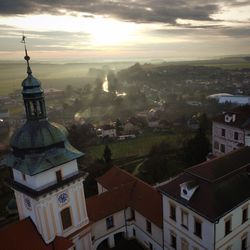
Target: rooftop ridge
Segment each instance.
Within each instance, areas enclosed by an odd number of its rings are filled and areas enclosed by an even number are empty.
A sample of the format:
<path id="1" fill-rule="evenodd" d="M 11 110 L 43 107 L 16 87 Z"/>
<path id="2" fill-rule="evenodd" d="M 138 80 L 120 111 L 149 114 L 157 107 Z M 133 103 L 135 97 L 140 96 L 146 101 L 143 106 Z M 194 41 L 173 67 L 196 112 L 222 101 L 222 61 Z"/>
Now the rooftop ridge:
<path id="1" fill-rule="evenodd" d="M 250 151 L 250 147 L 248 146 L 244 146 L 246 147 L 242 147 L 230 152 L 224 155 L 222 155 L 208 161 L 205 161 L 203 162 L 190 167 L 189 168 L 184 170 L 183 172 L 187 174 L 208 182 L 211 183 L 217 182 L 223 179 L 224 178 L 236 173 L 240 172 L 243 169 L 249 166 L 249 163 L 245 164 L 242 166 L 238 167 L 235 169 L 230 170 L 224 174 L 222 173 L 220 176 L 212 178 L 211 176 L 209 177 L 207 177 L 201 174 L 197 173 L 194 172 L 197 171 L 201 168 L 206 167 L 216 168 L 215 169 L 220 167 L 218 166 L 213 166 L 213 163 L 218 162 L 223 162 L 229 159 L 235 155 L 239 154 L 241 152 Z"/>
<path id="2" fill-rule="evenodd" d="M 130 173 L 123 169 L 118 167 L 119 166 L 112 166 L 115 168 L 121 170 L 121 171 L 129 176 L 134 179 L 134 180 L 144 184 L 145 185 L 153 190 L 156 190 L 154 187 L 138 178 L 138 177 Z"/>

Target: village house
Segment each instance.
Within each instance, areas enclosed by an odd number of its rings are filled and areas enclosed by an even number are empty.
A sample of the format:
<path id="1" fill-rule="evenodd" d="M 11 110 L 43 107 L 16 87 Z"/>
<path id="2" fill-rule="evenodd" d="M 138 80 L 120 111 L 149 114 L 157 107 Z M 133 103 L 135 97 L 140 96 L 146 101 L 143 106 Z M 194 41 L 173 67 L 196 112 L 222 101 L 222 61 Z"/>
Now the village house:
<path id="1" fill-rule="evenodd" d="M 245 145 L 250 145 L 250 105 L 245 106 L 237 107 L 214 118 L 213 122 L 212 137 L 212 153 L 216 156 L 229 152 Z"/>
<path id="2" fill-rule="evenodd" d="M 249 231 L 249 214 L 250 170 L 249 166 L 250 154 L 250 147 L 244 147 L 217 158 L 189 168 L 173 180 L 158 188 L 163 196 L 163 207 L 164 249 L 181 249 L 185 250 L 192 249 L 196 250 L 200 249 L 222 249 L 229 250 L 249 249 L 250 236 Z"/>

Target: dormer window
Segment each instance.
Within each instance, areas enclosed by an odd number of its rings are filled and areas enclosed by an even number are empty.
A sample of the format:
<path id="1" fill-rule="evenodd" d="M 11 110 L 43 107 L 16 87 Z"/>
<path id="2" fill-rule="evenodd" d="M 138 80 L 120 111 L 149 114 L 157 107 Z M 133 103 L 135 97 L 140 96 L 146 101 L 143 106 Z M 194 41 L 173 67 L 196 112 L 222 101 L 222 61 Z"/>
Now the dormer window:
<path id="1" fill-rule="evenodd" d="M 198 188 L 199 187 L 197 182 L 195 181 L 187 181 L 189 182 L 185 182 L 181 184 L 180 183 L 181 193 L 181 197 L 187 200 L 190 200 L 193 195 Z"/>
<path id="2" fill-rule="evenodd" d="M 226 123 L 235 122 L 236 120 L 236 114 L 226 114 L 224 118 L 224 120 Z"/>

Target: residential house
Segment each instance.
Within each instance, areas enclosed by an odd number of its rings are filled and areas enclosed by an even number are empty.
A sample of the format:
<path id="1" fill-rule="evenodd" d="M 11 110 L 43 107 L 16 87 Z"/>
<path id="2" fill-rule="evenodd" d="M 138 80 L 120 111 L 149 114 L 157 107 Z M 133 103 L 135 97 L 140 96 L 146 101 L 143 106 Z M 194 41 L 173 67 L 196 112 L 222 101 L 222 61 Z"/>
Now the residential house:
<path id="1" fill-rule="evenodd" d="M 249 200 L 250 188 L 250 147 L 244 147 L 210 161 L 205 162 L 187 169 L 175 179 L 160 187 L 159 190 L 163 196 L 163 217 L 164 245 L 163 249 L 186 249 L 203 250 L 207 249 L 212 250 L 218 249 L 229 250 L 249 249 L 250 245 L 249 220 L 249 212 L 250 204 Z"/>
<path id="2" fill-rule="evenodd" d="M 250 105 L 245 106 L 237 107 L 214 118 L 213 122 L 212 139 L 212 150 L 213 154 L 217 156 L 231 151 L 245 145 L 250 145 Z"/>
<path id="3" fill-rule="evenodd" d="M 113 125 L 107 124 L 105 124 L 98 128 L 96 132 L 98 137 L 103 138 L 105 137 L 114 138 L 117 136 L 116 129 Z"/>
<path id="4" fill-rule="evenodd" d="M 128 239 L 136 238 L 145 248 L 158 250 L 162 249 L 163 240 L 162 237 L 162 199 L 160 194 L 156 189 L 118 167 L 113 167 L 105 174 L 97 179 L 99 194 L 90 198 L 86 199 L 87 210 L 91 225 L 91 231 L 94 249 L 103 244 L 111 247 L 115 246 L 120 237 L 124 237 Z"/>

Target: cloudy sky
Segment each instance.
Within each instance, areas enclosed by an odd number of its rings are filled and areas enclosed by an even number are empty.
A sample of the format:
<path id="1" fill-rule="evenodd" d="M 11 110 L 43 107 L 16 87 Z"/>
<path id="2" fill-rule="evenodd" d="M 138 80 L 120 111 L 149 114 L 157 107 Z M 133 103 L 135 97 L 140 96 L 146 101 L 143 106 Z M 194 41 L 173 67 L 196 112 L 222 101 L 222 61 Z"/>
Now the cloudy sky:
<path id="1" fill-rule="evenodd" d="M 228 55 L 250 54 L 250 0 L 151 0 L 0 0 L 0 53 L 1 59 L 20 59 L 23 55 L 21 40 L 22 30 L 26 33 L 29 50 L 32 51 L 32 57 L 38 60 L 57 59 L 73 60 L 78 59 L 93 60 L 103 59 L 162 58 L 167 60 L 196 59 Z"/>

